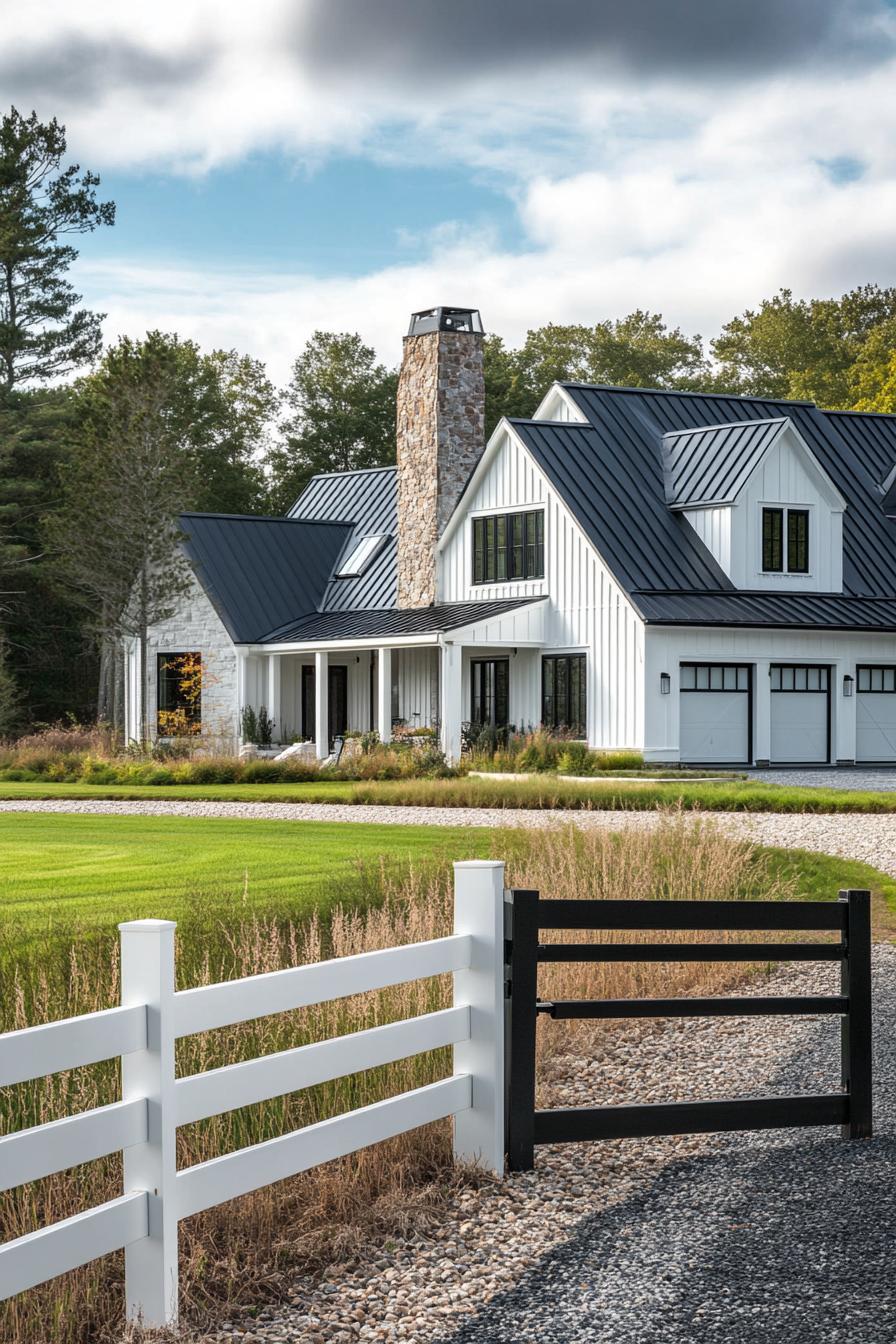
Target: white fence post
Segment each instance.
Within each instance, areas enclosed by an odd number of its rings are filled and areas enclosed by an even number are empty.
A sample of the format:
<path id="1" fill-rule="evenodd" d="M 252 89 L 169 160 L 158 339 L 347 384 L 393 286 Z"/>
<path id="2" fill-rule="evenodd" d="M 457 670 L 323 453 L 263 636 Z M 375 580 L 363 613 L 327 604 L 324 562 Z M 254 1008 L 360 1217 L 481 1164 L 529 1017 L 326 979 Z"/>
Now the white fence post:
<path id="1" fill-rule="evenodd" d="M 500 1176 L 504 1173 L 504 880 L 504 863 L 497 861 L 469 861 L 455 863 L 454 933 L 472 935 L 471 968 L 454 972 L 454 1003 L 471 1005 L 471 1039 L 454 1046 L 454 1073 L 472 1076 L 472 1106 L 454 1116 L 454 1155 L 457 1160 L 473 1161 Z"/>
<path id="2" fill-rule="evenodd" d="M 122 1100 L 146 1098 L 148 1141 L 124 1149 L 124 1191 L 144 1190 L 148 1191 L 149 1235 L 127 1246 L 125 1256 L 126 1317 L 153 1328 L 176 1323 L 178 1303 L 177 1217 L 176 1198 L 174 1020 L 174 921 L 146 919 L 120 924 L 122 1005 L 147 1004 L 147 1048 L 122 1056 Z"/>

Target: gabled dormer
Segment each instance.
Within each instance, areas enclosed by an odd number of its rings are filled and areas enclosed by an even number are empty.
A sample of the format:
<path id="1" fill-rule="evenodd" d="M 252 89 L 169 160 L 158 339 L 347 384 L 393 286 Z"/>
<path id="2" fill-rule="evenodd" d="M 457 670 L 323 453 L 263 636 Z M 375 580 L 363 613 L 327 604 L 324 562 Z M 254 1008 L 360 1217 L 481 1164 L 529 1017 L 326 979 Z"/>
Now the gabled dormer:
<path id="1" fill-rule="evenodd" d="M 684 515 L 734 584 L 741 589 L 797 592 L 841 592 L 843 567 L 842 522 L 845 501 L 819 463 L 792 421 L 787 416 L 689 429 L 663 435 L 663 458 L 667 504 Z"/>

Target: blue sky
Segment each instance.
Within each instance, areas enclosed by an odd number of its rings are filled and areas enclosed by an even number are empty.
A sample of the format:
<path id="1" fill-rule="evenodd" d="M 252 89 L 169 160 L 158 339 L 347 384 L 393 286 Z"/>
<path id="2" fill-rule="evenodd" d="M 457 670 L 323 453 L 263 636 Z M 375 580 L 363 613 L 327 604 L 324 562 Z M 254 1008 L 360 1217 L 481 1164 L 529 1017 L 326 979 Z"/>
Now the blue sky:
<path id="1" fill-rule="evenodd" d="M 89 303 L 106 314 L 107 339 L 157 326 L 265 359 L 278 381 L 315 328 L 360 331 L 386 361 L 396 363 L 409 312 L 439 302 L 477 305 L 488 328 L 513 343 L 544 322 L 594 322 L 645 307 L 692 333 L 713 334 L 726 320 L 786 285 L 800 295 L 834 294 L 867 282 L 896 285 L 896 16 L 889 0 L 554 0 L 282 0 L 157 0 L 153 7 L 123 6 L 116 0 L 36 0 L 29 6 L 7 6 L 0 58 L 0 100 L 66 123 L 72 156 L 98 172 L 119 209 L 116 227 L 83 240 L 73 277 Z"/>
<path id="2" fill-rule="evenodd" d="M 456 166 L 432 167 L 379 164 L 364 158 L 335 156 L 321 164 L 297 165 L 286 154 L 267 152 L 193 176 L 115 170 L 103 174 L 102 194 L 117 203 L 117 227 L 97 241 L 104 256 L 156 258 L 160 261 L 294 269 L 322 276 L 359 276 L 381 267 L 420 261 L 428 255 L 434 231 L 461 228 L 491 233 L 498 245 L 509 248 L 521 247 L 524 237 L 509 190 Z"/>

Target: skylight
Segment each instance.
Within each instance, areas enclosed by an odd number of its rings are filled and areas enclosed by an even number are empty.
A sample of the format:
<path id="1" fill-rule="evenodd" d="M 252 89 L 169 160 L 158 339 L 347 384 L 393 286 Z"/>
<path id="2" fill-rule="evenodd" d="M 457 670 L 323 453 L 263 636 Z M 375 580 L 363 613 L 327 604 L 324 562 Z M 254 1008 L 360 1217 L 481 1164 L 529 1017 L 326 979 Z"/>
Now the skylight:
<path id="1" fill-rule="evenodd" d="M 386 538 L 385 534 L 378 534 L 360 538 L 337 570 L 335 577 L 340 578 L 355 577 L 362 574 Z"/>

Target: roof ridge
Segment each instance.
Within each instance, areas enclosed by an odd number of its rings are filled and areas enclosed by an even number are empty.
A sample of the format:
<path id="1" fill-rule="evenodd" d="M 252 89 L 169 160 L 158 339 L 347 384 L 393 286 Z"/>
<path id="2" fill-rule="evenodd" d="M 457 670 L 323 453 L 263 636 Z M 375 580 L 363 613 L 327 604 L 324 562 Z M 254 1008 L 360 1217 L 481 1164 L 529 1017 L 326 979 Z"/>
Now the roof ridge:
<path id="1" fill-rule="evenodd" d="M 311 482 L 317 479 L 326 478 L 337 476 L 357 476 L 363 474 L 371 474 L 390 471 L 397 471 L 397 464 L 388 464 L 377 467 L 355 468 L 342 471 L 317 472 L 310 478 L 305 488 L 307 489 Z"/>
<path id="2" fill-rule="evenodd" d="M 697 435 L 730 428 L 751 427 L 762 425 L 785 424 L 790 422 L 790 417 L 784 416 L 757 419 L 739 420 L 699 426 L 687 429 L 674 430 L 663 433 L 662 438 L 664 442 L 671 438 L 688 435 Z"/>
<path id="3" fill-rule="evenodd" d="M 758 395 L 721 392 L 704 392 L 696 389 L 650 388 L 612 384 L 592 383 L 576 380 L 558 380 L 560 387 L 584 388 L 601 391 L 628 393 L 651 396 L 669 396 L 725 399 L 730 400 L 767 402 L 772 404 L 805 406 L 819 409 L 816 402 L 811 400 L 768 397 Z"/>
<path id="4" fill-rule="evenodd" d="M 896 420 L 896 412 L 887 412 L 871 411 L 852 409 L 832 409 L 822 411 L 824 415 L 839 416 L 872 417 Z"/>
<path id="5" fill-rule="evenodd" d="M 355 521 L 347 520 L 319 519 L 273 515 L 237 514 L 218 512 L 192 511 L 184 511 L 177 515 L 181 518 L 202 518 L 209 519 L 213 518 L 234 521 L 244 521 L 270 523 L 299 523 L 319 525 L 354 527 Z"/>

